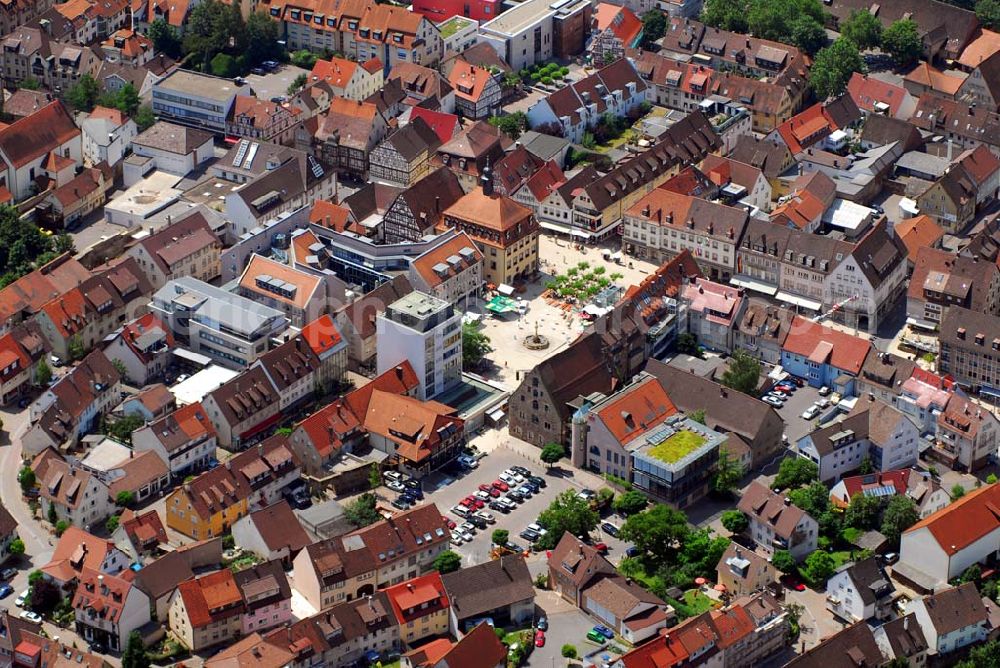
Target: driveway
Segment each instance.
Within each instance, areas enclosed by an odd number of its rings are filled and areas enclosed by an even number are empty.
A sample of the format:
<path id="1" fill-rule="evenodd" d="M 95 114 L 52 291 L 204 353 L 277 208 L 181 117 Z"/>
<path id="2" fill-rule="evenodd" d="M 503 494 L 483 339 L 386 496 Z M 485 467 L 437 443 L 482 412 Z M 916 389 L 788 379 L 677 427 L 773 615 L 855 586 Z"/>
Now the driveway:
<path id="1" fill-rule="evenodd" d="M 309 75 L 310 71 L 290 64 L 283 64 L 273 72 L 262 75 L 248 74 L 246 79 L 253 92 L 259 99 L 268 100 L 274 97 L 287 96 L 287 89 L 299 74 Z"/>
<path id="2" fill-rule="evenodd" d="M 828 611 L 826 607 L 825 592 L 819 592 L 808 588 L 802 592 L 786 589 L 785 594 L 785 604 L 794 603 L 801 605 L 803 610 L 800 620 L 800 627 L 801 631 L 798 644 L 800 648 L 809 649 L 817 645 L 823 640 L 844 629 L 844 625 L 835 619 L 832 613 Z"/>
<path id="3" fill-rule="evenodd" d="M 815 429 L 816 420 L 806 420 L 801 417 L 802 413 L 820 397 L 817 388 L 806 386 L 796 389 L 781 408 L 776 409 L 786 425 L 785 430 L 789 446 L 793 447 L 799 439 Z"/>
<path id="4" fill-rule="evenodd" d="M 586 638 L 586 634 L 597 622 L 552 591 L 538 591 L 536 595 L 536 614 L 546 616 L 549 623 L 549 629 L 546 633 L 546 646 L 534 650 L 527 663 L 528 667 L 549 668 L 566 665 L 561 653 L 561 649 L 564 644 L 574 645 L 580 657 L 600 648 L 599 646 Z"/>

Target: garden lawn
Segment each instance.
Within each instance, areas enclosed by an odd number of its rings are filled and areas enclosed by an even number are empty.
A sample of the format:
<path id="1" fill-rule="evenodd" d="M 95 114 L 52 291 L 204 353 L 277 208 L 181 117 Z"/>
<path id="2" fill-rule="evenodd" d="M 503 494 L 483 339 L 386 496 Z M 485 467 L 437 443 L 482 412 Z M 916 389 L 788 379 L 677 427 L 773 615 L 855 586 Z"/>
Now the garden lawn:
<path id="1" fill-rule="evenodd" d="M 682 430 L 675 433 L 661 443 L 649 449 L 648 455 L 667 463 L 675 463 L 688 454 L 696 450 L 704 444 L 706 439 L 699 434 L 689 431 Z"/>

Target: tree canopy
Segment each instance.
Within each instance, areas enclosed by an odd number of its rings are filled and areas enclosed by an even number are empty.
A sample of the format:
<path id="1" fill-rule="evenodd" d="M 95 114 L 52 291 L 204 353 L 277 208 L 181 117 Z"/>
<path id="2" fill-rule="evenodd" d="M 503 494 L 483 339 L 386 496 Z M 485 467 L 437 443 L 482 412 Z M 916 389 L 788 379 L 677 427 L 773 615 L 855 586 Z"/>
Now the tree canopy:
<path id="1" fill-rule="evenodd" d="M 807 579 L 816 586 L 820 586 L 825 583 L 834 572 L 836 568 L 836 563 L 831 555 L 826 552 L 820 550 L 816 550 L 808 555 L 800 572 Z"/>
<path id="2" fill-rule="evenodd" d="M 498 116 L 494 116 L 489 119 L 489 123 L 514 140 L 518 139 L 528 126 L 527 115 L 523 112 L 520 111 L 512 113 Z"/>
<path id="3" fill-rule="evenodd" d="M 541 461 L 550 466 L 556 463 L 565 456 L 565 449 L 563 445 L 558 443 L 548 443 L 543 448 L 540 454 Z"/>
<path id="4" fill-rule="evenodd" d="M 686 515 L 682 512 L 663 504 L 657 504 L 649 509 L 629 517 L 622 526 L 620 533 L 622 540 L 632 542 L 641 553 L 652 555 L 665 560 L 674 561 L 690 532 Z"/>
<path id="5" fill-rule="evenodd" d="M 745 472 L 743 467 L 739 463 L 725 448 L 720 448 L 719 457 L 712 484 L 715 492 L 723 494 L 731 494 L 737 487 Z"/>
<path id="6" fill-rule="evenodd" d="M 738 348 L 732 355 L 721 379 L 723 385 L 747 394 L 754 394 L 759 384 L 760 372 L 760 361 L 743 350 Z"/>
<path id="7" fill-rule="evenodd" d="M 882 50 L 890 54 L 895 64 L 899 67 L 907 66 L 919 59 L 923 51 L 922 42 L 917 24 L 911 19 L 902 19 L 896 21 L 883 31 L 882 38 Z"/>
<path id="8" fill-rule="evenodd" d="M 667 18 L 665 14 L 657 8 L 649 11 L 642 15 L 643 30 L 641 43 L 641 47 L 647 49 L 651 48 L 656 42 L 664 36 L 667 26 Z"/>
<path id="9" fill-rule="evenodd" d="M 66 100 L 76 111 L 91 112 L 101 96 L 101 88 L 97 81 L 89 74 L 84 74 L 66 93 Z"/>
<path id="10" fill-rule="evenodd" d="M 841 24 L 840 31 L 842 36 L 852 41 L 859 49 L 864 50 L 874 48 L 880 45 L 882 34 L 882 24 L 876 16 L 867 10 L 853 10 L 848 19 Z"/>
<path id="11" fill-rule="evenodd" d="M 359 528 L 372 524 L 380 520 L 381 518 L 376 509 L 376 496 L 370 492 L 362 493 L 355 501 L 348 504 L 344 509 L 345 516 L 349 522 Z"/>
<path id="12" fill-rule="evenodd" d="M 150 668 L 151 664 L 150 660 L 143 643 L 141 635 L 138 631 L 132 631 L 129 636 L 126 648 L 122 656 L 121 664 L 122 668 Z"/>
<path id="13" fill-rule="evenodd" d="M 461 556 L 451 550 L 447 550 L 440 553 L 433 562 L 432 567 L 440 573 L 444 574 L 456 571 L 461 567 Z"/>
<path id="14" fill-rule="evenodd" d="M 464 368 L 473 368 L 479 365 L 486 356 L 493 351 L 489 338 L 485 333 L 480 331 L 473 323 L 466 323 L 462 325 L 463 365 Z"/>
<path id="15" fill-rule="evenodd" d="M 732 509 L 724 512 L 721 517 L 721 522 L 724 527 L 733 534 L 739 534 L 746 530 L 749 525 L 749 521 L 746 515 L 738 510 Z"/>
<path id="16" fill-rule="evenodd" d="M 842 94 L 846 89 L 847 84 L 854 72 L 865 73 L 866 67 L 857 46 L 851 40 L 841 37 L 828 46 L 816 53 L 809 77 L 810 83 L 819 98 L 823 99 Z"/>
<path id="17" fill-rule="evenodd" d="M 153 43 L 155 50 L 173 59 L 179 58 L 182 54 L 182 46 L 181 39 L 178 32 L 175 27 L 169 24 L 163 18 L 158 18 L 150 24 L 147 35 Z"/>
<path id="18" fill-rule="evenodd" d="M 772 489 L 779 490 L 806 485 L 818 479 L 818 468 L 815 463 L 802 457 L 786 457 L 779 465 L 778 473 L 772 484 Z"/>
<path id="19" fill-rule="evenodd" d="M 791 42 L 808 55 L 813 55 L 828 44 L 829 39 L 823 26 L 808 15 L 801 15 L 794 18 L 791 23 Z"/>
<path id="20" fill-rule="evenodd" d="M 710 26 L 741 33 L 749 33 L 760 38 L 789 43 L 796 43 L 794 38 L 797 27 L 800 32 L 807 22 L 812 30 L 815 25 L 822 29 L 826 13 L 820 0 L 705 0 L 700 20 Z"/>
<path id="21" fill-rule="evenodd" d="M 877 528 L 882 511 L 882 504 L 879 498 L 858 493 L 851 498 L 850 503 L 844 515 L 844 525 L 861 530 L 869 530 Z"/>
<path id="22" fill-rule="evenodd" d="M 618 496 L 613 502 L 613 507 L 614 511 L 626 517 L 628 517 L 644 510 L 648 504 L 648 500 L 642 493 L 635 490 L 629 490 Z"/>
<path id="23" fill-rule="evenodd" d="M 37 225 L 20 217 L 16 208 L 6 205 L 0 205 L 0 287 L 4 287 L 26 273 L 54 259 L 58 254 L 73 250 L 72 238 L 67 235 L 46 236 Z"/>
<path id="24" fill-rule="evenodd" d="M 546 529 L 547 533 L 540 538 L 537 543 L 541 549 L 553 549 L 566 531 L 580 538 L 588 535 L 596 526 L 599 520 L 597 512 L 593 510 L 585 499 L 580 498 L 574 490 L 570 489 L 563 492 L 556 497 L 545 511 L 539 515 L 538 523 Z"/>

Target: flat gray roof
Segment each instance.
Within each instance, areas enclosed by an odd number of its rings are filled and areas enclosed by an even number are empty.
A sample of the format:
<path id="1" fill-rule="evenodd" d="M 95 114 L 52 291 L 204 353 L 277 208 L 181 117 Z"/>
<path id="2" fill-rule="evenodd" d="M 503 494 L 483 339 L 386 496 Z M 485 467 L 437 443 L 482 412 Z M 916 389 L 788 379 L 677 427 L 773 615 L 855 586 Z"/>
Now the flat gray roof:
<path id="1" fill-rule="evenodd" d="M 220 101 L 227 101 L 237 94 L 239 87 L 229 79 L 208 75 L 188 70 L 178 69 L 159 82 L 155 84 L 156 88 L 187 93 L 200 97 Z"/>
<path id="2" fill-rule="evenodd" d="M 480 32 L 494 33 L 505 35 L 515 35 L 529 27 L 547 15 L 570 14 L 579 8 L 590 4 L 590 0 L 527 0 L 517 6 L 510 9 L 480 27 Z"/>
<path id="3" fill-rule="evenodd" d="M 280 311 L 191 277 L 181 277 L 170 281 L 154 295 L 154 300 L 162 303 L 183 302 L 188 301 L 187 306 L 191 306 L 189 299 L 194 296 L 196 302 L 204 300 L 196 310 L 196 314 L 207 318 L 237 332 L 252 334 L 268 323 L 277 319 L 286 320 Z"/>

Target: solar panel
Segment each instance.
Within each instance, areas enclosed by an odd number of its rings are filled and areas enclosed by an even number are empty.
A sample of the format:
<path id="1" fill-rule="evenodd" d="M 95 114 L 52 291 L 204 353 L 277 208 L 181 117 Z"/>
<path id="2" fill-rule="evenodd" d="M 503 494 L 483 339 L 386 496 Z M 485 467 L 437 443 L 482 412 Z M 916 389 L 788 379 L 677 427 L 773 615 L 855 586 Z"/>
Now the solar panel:
<path id="1" fill-rule="evenodd" d="M 259 148 L 259 143 L 254 142 L 250 147 L 245 161 L 243 165 L 243 169 L 249 169 L 256 155 Z"/>
<path id="2" fill-rule="evenodd" d="M 249 140 L 244 139 L 241 140 L 238 148 L 237 153 L 232 163 L 233 167 L 239 167 L 245 156 L 250 144 Z"/>
<path id="3" fill-rule="evenodd" d="M 322 178 L 324 174 L 324 170 L 318 161 L 312 156 L 307 156 L 307 160 L 313 174 L 317 178 Z"/>

